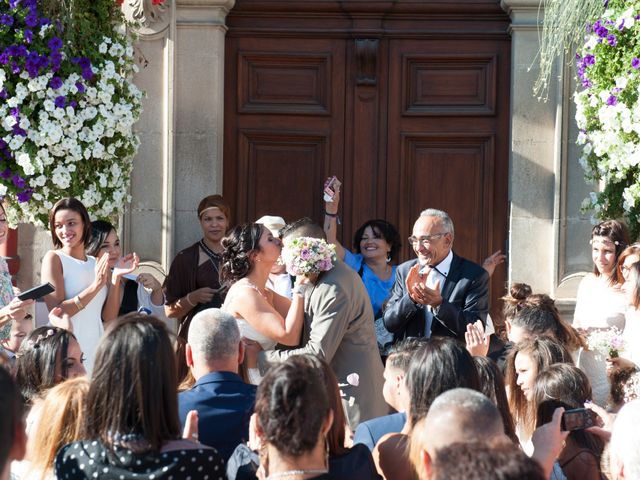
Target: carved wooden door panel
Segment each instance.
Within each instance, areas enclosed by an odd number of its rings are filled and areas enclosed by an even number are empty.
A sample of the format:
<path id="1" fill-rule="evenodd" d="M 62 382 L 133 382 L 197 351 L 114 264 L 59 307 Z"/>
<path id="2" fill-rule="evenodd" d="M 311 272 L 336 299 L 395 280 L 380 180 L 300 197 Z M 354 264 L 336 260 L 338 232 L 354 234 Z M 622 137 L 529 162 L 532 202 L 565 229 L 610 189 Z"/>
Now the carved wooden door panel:
<path id="1" fill-rule="evenodd" d="M 345 42 L 341 40 L 321 39 L 308 39 L 303 42 L 286 39 L 268 39 L 240 38 L 228 43 L 227 52 L 225 146 L 224 181 L 224 194 L 233 204 L 234 217 L 237 222 L 254 220 L 265 214 L 275 214 L 290 220 L 306 216 L 319 218 L 324 208 L 320 192 L 323 180 L 331 171 L 341 176 L 343 172 Z"/>

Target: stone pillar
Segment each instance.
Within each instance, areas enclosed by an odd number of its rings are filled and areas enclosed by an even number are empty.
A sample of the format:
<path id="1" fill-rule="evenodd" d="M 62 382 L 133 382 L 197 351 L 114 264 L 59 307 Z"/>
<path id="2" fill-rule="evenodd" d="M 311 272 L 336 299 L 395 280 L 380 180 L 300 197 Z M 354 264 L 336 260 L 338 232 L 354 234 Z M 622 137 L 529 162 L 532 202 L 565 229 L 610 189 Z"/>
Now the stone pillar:
<path id="1" fill-rule="evenodd" d="M 532 90 L 539 71 L 538 50 L 542 16 L 539 0 L 502 0 L 501 5 L 511 18 L 512 50 L 511 69 L 511 140 L 509 193 L 510 205 L 509 261 L 508 282 L 528 282 L 535 292 L 547 293 L 556 298 L 570 318 L 577 285 L 584 271 L 590 268 L 588 242 L 590 225 L 587 217 L 580 214 L 580 203 L 589 190 L 583 179 L 577 160 L 579 154 L 575 144 L 576 132 L 572 96 L 575 86 L 571 69 L 565 66 L 564 59 L 556 61 L 547 100 L 537 99 Z"/>
<path id="2" fill-rule="evenodd" d="M 159 261 L 167 270 L 176 252 L 196 240 L 200 234 L 196 211 L 197 204 L 202 197 L 222 191 L 222 163 L 225 19 L 235 0 L 168 0 L 156 7 L 149 0 L 126 0 L 124 7 L 126 15 L 140 24 L 138 48 L 141 55 L 141 69 L 133 81 L 147 92 L 142 116 L 136 127 L 142 144 L 134 163 L 131 190 L 133 199 L 130 211 L 124 217 L 123 232 L 125 250 L 138 252 L 142 259 Z"/>

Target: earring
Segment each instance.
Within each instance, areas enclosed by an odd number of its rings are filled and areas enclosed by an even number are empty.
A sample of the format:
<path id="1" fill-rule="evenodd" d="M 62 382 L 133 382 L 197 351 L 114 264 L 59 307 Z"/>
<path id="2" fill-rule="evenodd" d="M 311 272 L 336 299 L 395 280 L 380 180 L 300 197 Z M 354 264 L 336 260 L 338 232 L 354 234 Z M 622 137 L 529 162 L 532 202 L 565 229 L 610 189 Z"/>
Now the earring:
<path id="1" fill-rule="evenodd" d="M 391 263 L 391 256 L 390 252 L 391 251 L 387 252 L 386 263 Z"/>
<path id="2" fill-rule="evenodd" d="M 325 467 L 328 471 L 329 467 L 329 460 L 330 454 L 328 440 L 326 434 L 324 438 L 325 442 L 325 448 L 326 452 L 325 459 Z"/>

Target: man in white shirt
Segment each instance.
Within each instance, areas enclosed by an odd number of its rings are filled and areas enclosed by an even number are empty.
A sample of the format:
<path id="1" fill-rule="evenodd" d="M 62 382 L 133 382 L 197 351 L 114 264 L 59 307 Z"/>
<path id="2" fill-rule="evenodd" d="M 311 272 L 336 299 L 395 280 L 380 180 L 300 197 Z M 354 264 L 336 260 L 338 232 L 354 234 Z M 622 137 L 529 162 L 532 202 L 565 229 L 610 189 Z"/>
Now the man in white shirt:
<path id="1" fill-rule="evenodd" d="M 387 329 L 394 334 L 396 340 L 411 337 L 450 336 L 464 341 L 464 334 L 468 324 L 472 324 L 479 320 L 485 325 L 488 311 L 488 293 L 489 275 L 484 268 L 455 254 L 452 249 L 454 238 L 454 227 L 452 221 L 446 212 L 434 209 L 428 209 L 423 211 L 414 224 L 412 235 L 409 239 L 418 258 L 404 263 L 397 268 L 395 283 L 384 313 L 384 322 Z"/>

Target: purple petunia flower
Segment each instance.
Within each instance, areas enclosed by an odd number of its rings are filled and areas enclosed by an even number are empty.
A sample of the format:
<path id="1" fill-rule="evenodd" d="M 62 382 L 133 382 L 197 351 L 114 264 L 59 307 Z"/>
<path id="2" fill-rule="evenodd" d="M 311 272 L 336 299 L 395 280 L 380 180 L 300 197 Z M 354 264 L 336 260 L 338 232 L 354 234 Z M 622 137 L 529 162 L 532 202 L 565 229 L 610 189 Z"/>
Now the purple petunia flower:
<path id="1" fill-rule="evenodd" d="M 20 0 L 9 0 L 9 6 L 11 9 L 15 9 L 19 1 Z"/>
<path id="2" fill-rule="evenodd" d="M 632 60 L 631 64 L 634 69 L 636 69 L 640 68 L 640 59 L 636 57 L 635 56 Z"/>
<path id="3" fill-rule="evenodd" d="M 21 72 L 21 68 L 20 67 L 16 62 L 12 62 L 11 67 L 11 72 L 14 74 L 18 74 Z"/>
<path id="4" fill-rule="evenodd" d="M 14 125 L 12 129 L 12 133 L 15 135 L 25 137 L 27 136 L 27 132 L 23 129 L 18 126 L 19 125 Z"/>
<path id="5" fill-rule="evenodd" d="M 58 37 L 54 37 L 49 40 L 49 41 L 47 45 L 50 50 L 59 50 L 62 48 L 63 44 L 62 40 Z"/>
<path id="6" fill-rule="evenodd" d="M 24 178 L 17 174 L 16 174 L 11 177 L 11 179 L 13 184 L 18 188 L 25 188 L 26 184 L 26 182 Z"/>
<path id="7" fill-rule="evenodd" d="M 51 21 L 50 19 L 46 17 L 42 17 L 40 20 L 40 26 L 45 26 L 50 25 Z"/>
<path id="8" fill-rule="evenodd" d="M 30 27 L 33 28 L 37 26 L 38 26 L 39 22 L 36 10 L 34 9 L 35 10 L 31 10 L 29 14 L 25 17 L 25 24 Z"/>
<path id="9" fill-rule="evenodd" d="M 7 51 L 6 50 L 0 54 L 0 63 L 1 65 L 5 65 L 8 63 L 9 59 L 9 55 Z"/>
<path id="10" fill-rule="evenodd" d="M 4 89 L 0 90 L 0 98 L 2 99 L 6 99 L 8 97 L 8 93 L 6 89 L 2 88 Z"/>
<path id="11" fill-rule="evenodd" d="M 59 89 L 62 85 L 63 83 L 61 78 L 56 76 L 57 77 L 53 77 L 50 81 L 50 87 L 55 90 Z"/>
<path id="12" fill-rule="evenodd" d="M 76 84 L 75 85 L 78 90 L 78 92 L 83 93 L 85 92 L 85 88 L 83 84 L 80 82 L 76 82 Z"/>
<path id="13" fill-rule="evenodd" d="M 69 103 L 69 107 L 70 106 L 75 109 L 77 107 L 78 103 L 74 100 L 73 100 Z"/>
<path id="14" fill-rule="evenodd" d="M 33 189 L 26 189 L 16 195 L 19 203 L 24 203 L 28 202 L 31 198 L 33 194 Z"/>
<path id="15" fill-rule="evenodd" d="M 12 26 L 14 22 L 14 17 L 8 14 L 2 14 L 4 15 L 0 15 L 0 24 L 6 25 L 8 26 Z"/>
<path id="16" fill-rule="evenodd" d="M 617 105 L 618 101 L 617 97 L 613 95 L 610 95 L 606 101 L 607 105 L 613 106 Z"/>
<path id="17" fill-rule="evenodd" d="M 20 111 L 18 107 L 13 107 L 15 108 L 10 108 L 10 110 L 9 111 L 11 116 L 17 120 L 18 120 L 20 113 Z"/>
<path id="18" fill-rule="evenodd" d="M 591 54 L 589 54 L 584 57 L 584 65 L 586 66 L 590 66 L 595 64 L 595 56 Z"/>
<path id="19" fill-rule="evenodd" d="M 65 96 L 59 96 L 55 98 L 54 103 L 56 107 L 60 108 L 64 108 L 66 105 L 66 100 Z"/>
<path id="20" fill-rule="evenodd" d="M 4 178 L 6 179 L 11 177 L 12 172 L 11 172 L 10 168 L 6 168 L 4 171 L 0 172 L 0 177 Z"/>
<path id="21" fill-rule="evenodd" d="M 607 37 L 607 41 L 610 46 L 615 46 L 617 43 L 617 39 L 615 35 L 611 34 L 610 33 Z"/>
<path id="22" fill-rule="evenodd" d="M 81 73 L 82 78 L 87 81 L 90 81 L 93 77 L 93 73 L 90 67 L 89 69 L 83 69 Z"/>
<path id="23" fill-rule="evenodd" d="M 32 42 L 33 38 L 33 32 L 30 30 L 29 29 L 25 29 L 24 32 L 24 38 L 26 42 L 30 44 Z"/>

